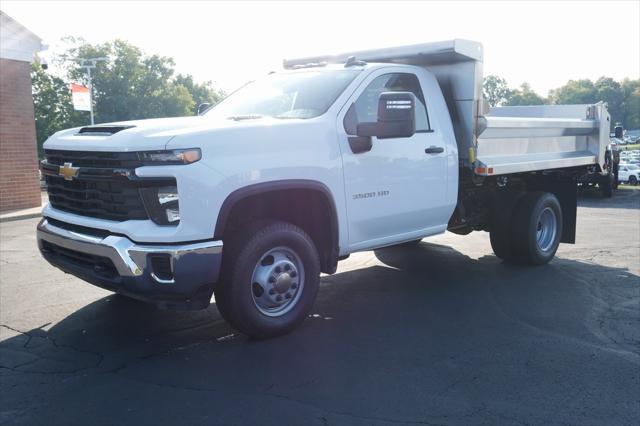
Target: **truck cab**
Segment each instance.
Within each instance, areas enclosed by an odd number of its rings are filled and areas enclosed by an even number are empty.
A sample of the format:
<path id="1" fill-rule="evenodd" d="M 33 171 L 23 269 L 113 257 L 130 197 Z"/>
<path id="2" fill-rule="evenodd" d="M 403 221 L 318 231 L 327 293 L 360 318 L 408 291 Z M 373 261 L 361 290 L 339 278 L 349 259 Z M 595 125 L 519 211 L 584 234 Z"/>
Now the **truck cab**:
<path id="1" fill-rule="evenodd" d="M 206 309 L 213 294 L 221 314 L 237 329 L 254 337 L 269 337 L 289 332 L 304 320 L 318 292 L 320 272 L 334 273 L 339 260 L 354 252 L 412 242 L 448 230 L 462 234 L 480 230 L 489 232 L 496 255 L 509 262 L 543 264 L 552 259 L 559 243 L 575 241 L 576 176 L 587 171 L 604 174 L 604 139 L 608 139 L 608 115 L 604 105 L 486 109 L 481 98 L 482 48 L 477 42 L 453 41 L 284 61 L 284 69 L 248 84 L 199 116 L 109 123 L 57 132 L 46 141 L 42 171 L 47 181 L 50 201 L 38 226 L 38 243 L 43 256 L 53 265 L 98 286 L 167 308 Z"/>

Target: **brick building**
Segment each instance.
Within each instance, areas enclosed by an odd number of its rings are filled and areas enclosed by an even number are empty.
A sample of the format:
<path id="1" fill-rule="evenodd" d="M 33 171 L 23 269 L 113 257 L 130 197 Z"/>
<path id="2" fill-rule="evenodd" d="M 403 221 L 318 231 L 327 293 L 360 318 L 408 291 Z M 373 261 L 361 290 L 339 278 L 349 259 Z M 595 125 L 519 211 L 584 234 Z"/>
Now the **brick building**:
<path id="1" fill-rule="evenodd" d="M 0 11 L 0 211 L 41 206 L 41 195 L 38 176 L 38 164 L 33 100 L 30 74 L 31 64 L 37 52 L 43 50 L 41 39 L 9 16 Z"/>

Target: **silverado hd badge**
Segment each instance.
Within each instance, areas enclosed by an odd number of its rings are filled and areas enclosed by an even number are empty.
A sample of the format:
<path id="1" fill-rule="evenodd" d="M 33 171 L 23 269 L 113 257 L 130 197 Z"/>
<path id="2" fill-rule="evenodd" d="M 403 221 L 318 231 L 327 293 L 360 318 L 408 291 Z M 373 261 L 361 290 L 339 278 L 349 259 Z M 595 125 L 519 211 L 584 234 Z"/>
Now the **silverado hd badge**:
<path id="1" fill-rule="evenodd" d="M 79 167 L 74 167 L 73 168 L 72 163 L 65 162 L 64 165 L 59 167 L 59 175 L 63 177 L 64 177 L 65 180 L 71 180 L 78 175 Z"/>
<path id="2" fill-rule="evenodd" d="M 382 197 L 387 196 L 390 194 L 390 190 L 378 190 L 378 191 L 363 193 L 352 194 L 353 201 L 354 200 L 369 198 Z"/>

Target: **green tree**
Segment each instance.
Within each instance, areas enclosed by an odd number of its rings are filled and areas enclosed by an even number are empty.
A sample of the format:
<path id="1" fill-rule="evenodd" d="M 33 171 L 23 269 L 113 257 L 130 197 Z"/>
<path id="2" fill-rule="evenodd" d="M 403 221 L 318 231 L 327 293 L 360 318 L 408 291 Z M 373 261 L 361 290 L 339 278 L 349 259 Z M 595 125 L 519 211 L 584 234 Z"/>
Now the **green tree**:
<path id="1" fill-rule="evenodd" d="M 616 82 L 614 79 L 606 77 L 601 77 L 594 83 L 595 91 L 595 98 L 593 102 L 605 101 L 608 105 L 608 110 L 614 122 L 617 121 L 624 122 L 624 111 L 623 113 L 624 105 L 624 95 L 620 83 Z"/>
<path id="2" fill-rule="evenodd" d="M 621 82 L 621 90 L 623 94 L 622 109 L 622 121 L 627 129 L 640 129 L 640 79 L 632 80 L 626 79 Z"/>
<path id="3" fill-rule="evenodd" d="M 571 80 L 563 86 L 550 92 L 550 98 L 554 104 L 584 104 L 596 102 L 596 95 L 597 91 L 595 86 L 591 80 L 585 79 L 581 80 Z"/>
<path id="4" fill-rule="evenodd" d="M 195 103 L 189 91 L 182 85 L 178 84 L 172 79 L 175 65 L 173 59 L 157 55 L 146 56 L 140 49 L 122 40 L 117 40 L 97 45 L 92 45 L 81 41 L 67 50 L 63 56 L 65 59 L 105 57 L 109 59 L 98 63 L 92 74 L 95 122 L 99 123 L 115 121 L 162 117 L 193 115 Z M 77 62 L 67 61 L 69 78 L 87 84 L 86 73 Z"/>
<path id="5" fill-rule="evenodd" d="M 215 89 L 211 81 L 207 81 L 201 84 L 195 83 L 191 75 L 186 75 L 178 74 L 174 80 L 177 85 L 182 85 L 187 89 L 195 103 L 196 109 L 198 105 L 205 103 L 215 104 L 221 100 L 225 95 L 223 91 Z"/>
<path id="6" fill-rule="evenodd" d="M 527 105 L 540 105 L 545 104 L 545 99 L 540 96 L 534 91 L 533 91 L 528 83 L 524 82 L 519 88 L 511 92 L 509 97 L 504 105 L 514 106 Z"/>
<path id="7" fill-rule="evenodd" d="M 39 63 L 34 62 L 32 66 L 31 76 L 32 80 L 32 89 L 34 104 L 35 122 L 38 151 L 39 156 L 43 155 L 42 145 L 47 138 L 52 134 L 63 129 L 73 127 L 80 126 L 86 123 L 86 119 L 81 112 L 74 111 L 71 100 L 71 96 L 69 87 L 61 78 L 51 75 L 44 70 Z"/>
<path id="8" fill-rule="evenodd" d="M 626 129 L 636 129 L 640 127 L 640 80 L 633 80 L 625 79 L 621 83 L 607 77 L 601 77 L 594 83 L 589 80 L 571 80 L 563 86 L 550 92 L 550 98 L 554 104 L 581 104 L 594 103 L 602 101 L 607 103 L 612 123 L 621 122 Z"/>
<path id="9" fill-rule="evenodd" d="M 196 105 L 204 102 L 215 103 L 225 95 L 215 88 L 211 82 L 197 84 L 190 75 L 174 75 L 174 61 L 170 58 L 157 55 L 146 55 L 138 48 L 122 40 L 116 40 L 102 44 L 92 45 L 80 38 L 66 37 L 63 41 L 67 47 L 61 54 L 54 56 L 53 61 L 63 71 L 64 77 L 58 77 L 46 72 L 37 64 L 33 65 L 32 76 L 37 136 L 40 155 L 42 152 L 42 143 L 55 131 L 89 124 L 89 112 L 73 110 L 68 82 L 88 84 L 86 71 L 79 66 L 78 58 L 106 57 L 108 61 L 99 63 L 92 71 L 94 111 L 96 123 L 151 118 L 194 115 Z"/>
<path id="10" fill-rule="evenodd" d="M 511 91 L 507 85 L 506 80 L 495 75 L 488 75 L 483 82 L 483 94 L 485 99 L 491 107 L 500 106 L 506 103 L 511 95 Z"/>

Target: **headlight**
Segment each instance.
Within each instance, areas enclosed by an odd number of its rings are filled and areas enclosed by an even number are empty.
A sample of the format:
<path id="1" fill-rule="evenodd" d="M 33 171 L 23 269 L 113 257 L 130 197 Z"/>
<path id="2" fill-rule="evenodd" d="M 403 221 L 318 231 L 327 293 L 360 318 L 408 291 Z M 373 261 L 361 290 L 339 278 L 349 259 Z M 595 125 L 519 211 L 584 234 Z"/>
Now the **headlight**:
<path id="1" fill-rule="evenodd" d="M 140 189 L 141 194 L 144 202 L 145 207 L 150 218 L 156 223 L 162 225 L 177 225 L 180 220 L 179 199 L 177 186 L 173 185 L 172 186 L 150 187 Z"/>
<path id="2" fill-rule="evenodd" d="M 197 148 L 192 149 L 171 150 L 165 151 L 154 151 L 140 152 L 139 155 L 140 160 L 146 165 L 169 165 L 190 164 L 199 161 L 201 158 L 201 150 Z"/>

